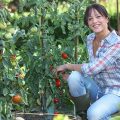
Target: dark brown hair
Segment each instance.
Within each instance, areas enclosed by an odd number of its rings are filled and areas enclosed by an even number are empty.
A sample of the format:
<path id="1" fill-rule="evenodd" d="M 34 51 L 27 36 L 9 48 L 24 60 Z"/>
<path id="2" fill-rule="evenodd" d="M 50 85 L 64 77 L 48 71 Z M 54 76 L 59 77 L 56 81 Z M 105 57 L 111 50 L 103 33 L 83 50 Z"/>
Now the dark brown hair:
<path id="1" fill-rule="evenodd" d="M 98 11 L 102 16 L 104 16 L 109 19 L 109 16 L 107 11 L 104 6 L 96 3 L 94 4 L 93 4 L 87 7 L 85 12 L 84 19 L 84 23 L 87 27 L 88 25 L 88 17 L 90 16 L 92 9 L 94 9 Z M 111 32 L 112 30 L 112 29 L 109 22 L 108 23 L 108 28 Z"/>

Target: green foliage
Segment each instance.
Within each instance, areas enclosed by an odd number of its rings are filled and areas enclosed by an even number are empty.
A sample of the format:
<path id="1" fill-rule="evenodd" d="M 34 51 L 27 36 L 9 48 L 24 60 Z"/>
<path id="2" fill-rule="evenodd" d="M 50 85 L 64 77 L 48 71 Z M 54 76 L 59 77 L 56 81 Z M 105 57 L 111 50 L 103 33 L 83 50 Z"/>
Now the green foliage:
<path id="1" fill-rule="evenodd" d="M 87 61 L 87 57 L 85 49 L 84 40 L 88 31 L 88 29 L 84 26 L 83 21 L 83 17 L 85 8 L 89 4 L 87 0 L 71 0 L 65 1 L 53 0 L 22 0 L 17 4 L 17 8 L 14 12 L 12 8 L 7 9 L 7 5 L 11 2 L 10 1 L 6 3 L 6 8 L 0 9 L 2 18 L 0 22 L 1 48 L 3 52 L 0 56 L 0 92 L 2 101 L 1 106 L 1 115 L 3 119 L 8 120 L 12 119 L 11 116 L 11 110 L 30 112 L 42 111 L 43 112 L 59 111 L 60 107 L 61 106 L 66 104 L 71 105 L 72 103 L 70 100 L 67 83 L 62 80 L 62 74 L 58 74 L 57 78 L 59 78 L 61 83 L 60 87 L 56 87 L 56 81 L 55 83 L 56 75 L 51 71 L 51 67 L 54 68 L 60 64 L 69 63 L 81 63 Z M 11 101 L 11 97 L 16 94 L 20 94 L 23 100 L 21 104 L 16 105 Z M 62 51 L 68 54 L 68 59 L 63 59 L 61 56 Z M 54 97 L 59 99 L 59 103 L 55 104 L 53 102 Z M 3 109 L 5 105 L 7 110 L 3 115 Z M 51 108 L 55 110 L 52 111 Z"/>
<path id="2" fill-rule="evenodd" d="M 115 14 L 110 17 L 110 21 L 111 27 L 115 29 L 116 31 L 118 29 L 117 20 L 117 14 Z M 119 13 L 119 15 L 120 15 L 120 14 Z"/>
<path id="3" fill-rule="evenodd" d="M 116 117 L 113 117 L 109 120 L 120 120 L 120 116 L 114 116 Z"/>
<path id="4" fill-rule="evenodd" d="M 117 29 L 117 25 L 118 27 L 117 22 L 117 7 L 116 0 L 115 1 L 111 0 L 107 1 L 106 2 L 104 1 L 100 1 L 100 4 L 104 5 L 108 12 L 110 16 L 110 21 L 111 27 L 115 29 L 116 31 Z M 119 11 L 118 12 L 120 16 L 120 10 L 119 8 Z M 119 3 L 118 7 L 119 6 L 120 9 L 120 5 Z"/>

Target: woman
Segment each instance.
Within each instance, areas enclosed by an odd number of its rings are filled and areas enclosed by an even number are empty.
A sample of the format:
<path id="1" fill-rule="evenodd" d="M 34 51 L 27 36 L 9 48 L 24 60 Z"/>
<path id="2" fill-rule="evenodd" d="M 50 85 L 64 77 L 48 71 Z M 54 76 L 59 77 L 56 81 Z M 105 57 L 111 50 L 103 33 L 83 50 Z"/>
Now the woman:
<path id="1" fill-rule="evenodd" d="M 120 107 L 120 37 L 116 34 L 115 30 L 111 30 L 109 23 L 109 18 L 108 14 L 106 10 L 102 5 L 98 4 L 93 4 L 89 6 L 88 6 L 85 12 L 84 21 L 85 25 L 86 25 L 94 32 L 87 36 L 87 42 L 86 40 L 89 57 L 89 61 L 88 63 L 78 64 L 67 64 L 61 65 L 56 68 L 56 72 L 58 72 L 68 70 L 72 70 L 71 74 L 67 76 L 65 73 L 62 78 L 67 79 L 67 80 L 71 96 L 74 98 L 74 102 L 76 102 L 81 96 L 84 100 L 84 98 L 87 93 L 89 93 L 91 101 L 91 103 L 88 109 L 87 110 L 87 119 L 90 120 L 109 120 L 112 114 L 113 114 L 119 111 Z"/>

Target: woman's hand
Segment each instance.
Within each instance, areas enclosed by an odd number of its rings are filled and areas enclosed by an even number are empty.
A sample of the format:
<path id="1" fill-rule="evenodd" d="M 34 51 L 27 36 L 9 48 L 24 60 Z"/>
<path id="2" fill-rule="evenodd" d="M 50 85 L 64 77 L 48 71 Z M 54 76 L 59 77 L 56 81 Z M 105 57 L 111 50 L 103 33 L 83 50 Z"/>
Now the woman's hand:
<path id="1" fill-rule="evenodd" d="M 61 73 L 61 74 L 65 74 L 65 70 L 67 69 L 66 66 L 66 64 L 58 66 L 54 69 L 53 68 L 53 72 L 56 77 Z"/>
<path id="2" fill-rule="evenodd" d="M 66 72 L 66 70 L 75 71 L 79 71 L 80 73 L 81 68 L 81 64 L 63 64 L 65 65 L 61 65 L 57 67 L 55 67 L 57 68 L 52 71 L 54 72 L 56 76 L 60 73 L 62 73 L 62 74 Z"/>
<path id="3" fill-rule="evenodd" d="M 59 72 L 64 73 L 67 68 L 65 63 L 64 65 L 61 65 L 56 68 L 56 72 L 59 73 Z"/>
<path id="4" fill-rule="evenodd" d="M 56 75 L 57 77 L 60 73 L 62 75 L 63 79 L 63 80 L 67 80 L 69 76 L 69 75 L 70 74 L 66 73 L 67 68 L 67 64 L 62 65 L 58 66 L 55 70 L 56 71 Z"/>

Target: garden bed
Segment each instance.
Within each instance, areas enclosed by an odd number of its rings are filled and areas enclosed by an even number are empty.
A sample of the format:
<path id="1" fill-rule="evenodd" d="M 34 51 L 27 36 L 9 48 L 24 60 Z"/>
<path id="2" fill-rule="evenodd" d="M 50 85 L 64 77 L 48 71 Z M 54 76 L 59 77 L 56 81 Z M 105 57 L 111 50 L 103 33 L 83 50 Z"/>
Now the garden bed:
<path id="1" fill-rule="evenodd" d="M 15 116 L 15 120 L 19 120 L 19 118 L 21 118 L 20 120 L 22 120 L 23 117 L 24 120 L 53 120 L 53 118 L 55 115 L 54 114 L 44 113 L 15 113 L 14 116 Z M 69 118 L 69 120 L 82 120 L 80 117 L 76 116 L 76 117 L 71 115 L 67 115 Z M 64 114 L 61 115 L 66 116 Z M 68 119 L 67 118 L 67 120 L 68 120 Z"/>

